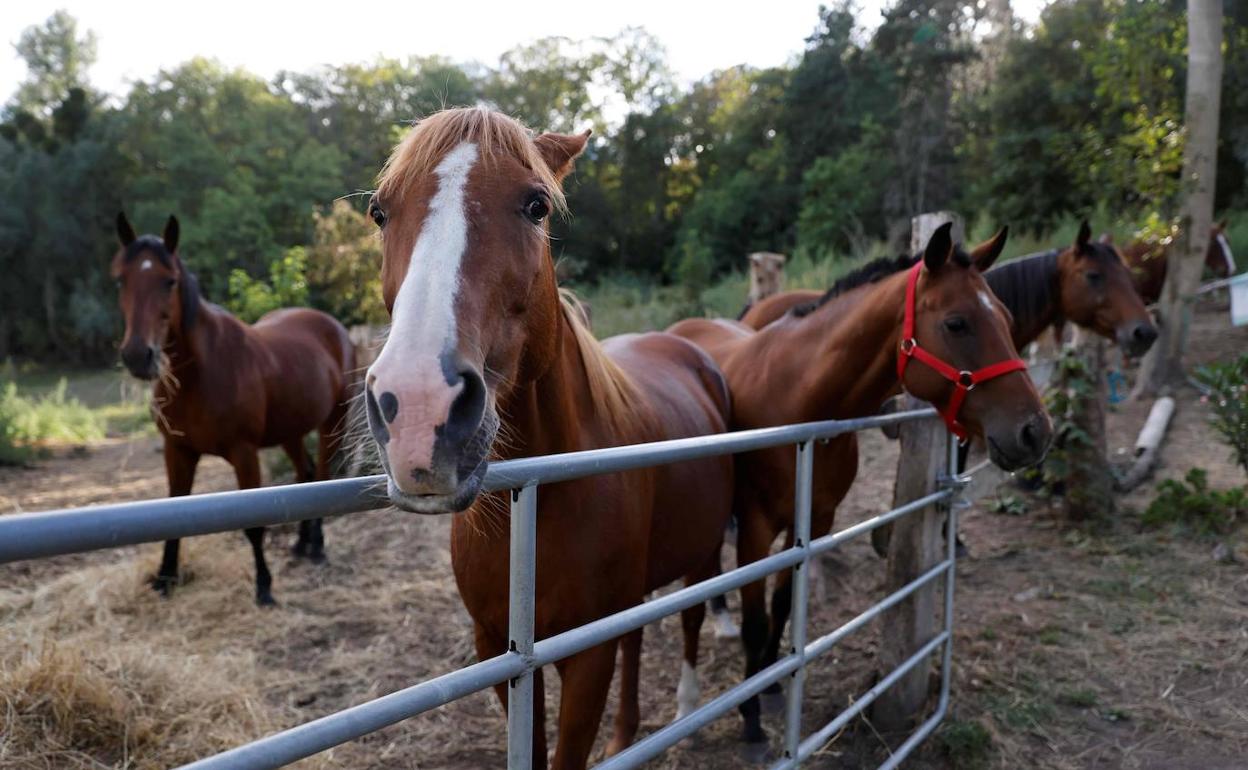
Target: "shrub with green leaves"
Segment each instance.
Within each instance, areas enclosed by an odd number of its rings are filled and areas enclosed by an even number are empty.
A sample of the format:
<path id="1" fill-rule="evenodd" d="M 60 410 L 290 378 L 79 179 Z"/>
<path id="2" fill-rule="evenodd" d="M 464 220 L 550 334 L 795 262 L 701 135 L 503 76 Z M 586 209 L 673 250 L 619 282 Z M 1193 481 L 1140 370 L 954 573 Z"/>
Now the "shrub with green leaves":
<path id="1" fill-rule="evenodd" d="M 105 421 L 79 400 L 67 396 L 67 382 L 62 378 L 54 390 L 41 397 L 22 396 L 14 382 L 6 383 L 0 391 L 0 464 L 17 464 L 29 460 L 43 444 L 51 442 L 82 442 L 102 439 L 105 434 Z"/>
<path id="2" fill-rule="evenodd" d="M 1241 487 L 1224 490 L 1209 489 L 1206 470 L 1199 468 L 1191 468 L 1183 480 L 1164 480 L 1158 486 L 1158 494 L 1145 511 L 1141 520 L 1145 526 L 1156 527 L 1175 525 L 1191 529 L 1198 534 L 1219 534 L 1227 532 L 1248 515 L 1248 491 Z"/>
<path id="3" fill-rule="evenodd" d="M 1196 380 L 1209 389 L 1209 395 L 1205 398 L 1213 412 L 1211 422 L 1214 428 L 1232 448 L 1234 460 L 1248 473 L 1248 353 L 1235 360 L 1227 362 L 1220 362 L 1197 368 L 1195 375 Z"/>

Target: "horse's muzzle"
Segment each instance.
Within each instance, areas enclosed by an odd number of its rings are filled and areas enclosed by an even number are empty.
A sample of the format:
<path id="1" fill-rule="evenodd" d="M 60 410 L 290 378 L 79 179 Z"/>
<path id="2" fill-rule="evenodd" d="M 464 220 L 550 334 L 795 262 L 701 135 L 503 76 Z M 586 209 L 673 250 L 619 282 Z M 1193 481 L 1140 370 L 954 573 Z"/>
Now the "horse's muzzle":
<path id="1" fill-rule="evenodd" d="M 1146 320 L 1140 320 L 1125 325 L 1119 328 L 1117 335 L 1119 345 L 1124 353 L 1133 357 L 1138 357 L 1143 355 L 1147 352 L 1158 337 L 1158 331 L 1152 323 Z"/>
<path id="2" fill-rule="evenodd" d="M 159 371 L 158 355 L 156 349 L 150 345 L 144 344 L 134 344 L 123 347 L 121 354 L 122 361 L 127 370 L 136 378 L 144 380 L 150 380 L 155 379 Z"/>

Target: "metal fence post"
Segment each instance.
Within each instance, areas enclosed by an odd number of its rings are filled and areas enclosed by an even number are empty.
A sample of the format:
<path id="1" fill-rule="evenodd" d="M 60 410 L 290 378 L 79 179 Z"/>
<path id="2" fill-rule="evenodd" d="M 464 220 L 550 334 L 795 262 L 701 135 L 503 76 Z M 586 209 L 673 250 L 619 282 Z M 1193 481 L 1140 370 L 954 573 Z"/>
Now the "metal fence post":
<path id="1" fill-rule="evenodd" d="M 958 504 L 962 498 L 956 496 L 946 501 L 946 539 L 948 567 L 945 582 L 944 612 L 945 628 L 948 635 L 944 645 L 938 710 L 942 712 L 947 707 L 950 695 L 952 674 L 952 658 L 954 615 L 954 602 L 958 525 Z M 947 438 L 948 450 L 947 457 L 948 477 L 951 483 L 960 485 L 958 464 L 959 444 L 957 437 L 950 433 Z"/>
<path id="2" fill-rule="evenodd" d="M 509 573 L 509 649 L 527 660 L 532 658 L 534 643 L 536 519 L 536 503 L 537 485 L 524 487 L 511 492 L 510 566 Z M 510 681 L 508 692 L 508 770 L 531 770 L 533 761 L 534 709 L 533 697 L 534 693 L 532 669 L 526 671 Z"/>
<path id="3" fill-rule="evenodd" d="M 813 441 L 805 441 L 796 446 L 796 478 L 794 524 L 794 547 L 804 550 L 804 558 L 792 567 L 792 609 L 790 630 L 791 654 L 797 656 L 799 664 L 792 676 L 787 693 L 785 721 L 785 757 L 796 760 L 801 739 L 801 721 L 807 627 L 807 606 L 810 570 L 818 567 L 811 562 L 809 550 L 813 468 Z"/>

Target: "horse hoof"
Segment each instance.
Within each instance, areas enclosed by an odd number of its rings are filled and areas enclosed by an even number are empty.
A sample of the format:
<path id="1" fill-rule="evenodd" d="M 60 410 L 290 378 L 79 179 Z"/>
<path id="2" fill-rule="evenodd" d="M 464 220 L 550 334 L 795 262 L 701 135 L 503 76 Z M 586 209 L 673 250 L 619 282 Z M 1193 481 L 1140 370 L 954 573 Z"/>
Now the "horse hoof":
<path id="1" fill-rule="evenodd" d="M 171 595 L 173 586 L 176 584 L 177 578 L 158 574 L 149 578 L 148 583 L 150 588 L 160 594 L 163 598 L 167 598 Z"/>
<path id="2" fill-rule="evenodd" d="M 309 555 L 308 559 L 312 564 L 320 566 L 326 565 L 328 564 L 328 560 L 326 556 L 323 552 L 316 552 Z"/>
<path id="3" fill-rule="evenodd" d="M 303 557 L 307 555 L 308 545 L 302 541 L 298 541 L 290 549 L 293 556 L 298 557 Z"/>
<path id="4" fill-rule="evenodd" d="M 277 603 L 270 593 L 257 595 L 256 601 L 257 605 L 263 607 L 276 607 Z"/>
<path id="5" fill-rule="evenodd" d="M 765 740 L 757 742 L 746 742 L 741 744 L 740 755 L 743 762 L 752 765 L 760 765 L 769 763 L 773 758 L 769 742 Z"/>
<path id="6" fill-rule="evenodd" d="M 740 629 L 727 612 L 714 613 L 713 617 L 714 635 L 716 639 L 735 639 L 740 638 Z"/>
<path id="7" fill-rule="evenodd" d="M 785 708 L 785 695 L 782 688 L 774 692 L 765 691 L 759 696 L 762 713 L 767 714 L 775 714 L 783 712 Z"/>

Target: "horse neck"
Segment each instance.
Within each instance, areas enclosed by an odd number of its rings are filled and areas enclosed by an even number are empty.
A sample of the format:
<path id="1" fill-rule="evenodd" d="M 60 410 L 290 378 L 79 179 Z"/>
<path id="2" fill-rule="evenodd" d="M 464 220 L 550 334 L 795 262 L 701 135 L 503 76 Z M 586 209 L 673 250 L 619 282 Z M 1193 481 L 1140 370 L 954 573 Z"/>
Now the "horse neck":
<path id="1" fill-rule="evenodd" d="M 501 424 L 497 459 L 508 459 L 572 451 L 604 445 L 592 439 L 593 427 L 601 423 L 590 393 L 585 366 L 575 333 L 563 311 L 559 307 L 554 358 L 546 371 L 532 381 L 519 385 L 506 396 L 499 405 Z"/>
<path id="2" fill-rule="evenodd" d="M 774 399 L 790 412 L 785 417 L 791 421 L 839 419 L 873 414 L 897 386 L 896 357 L 900 342 L 907 271 L 903 272 L 826 303 L 799 320 L 774 324 L 748 339 L 767 360 L 761 366 L 757 359 L 745 365 L 775 382 L 763 383 L 763 392 L 785 394 L 783 399 Z"/>
<path id="3" fill-rule="evenodd" d="M 1012 314 L 1014 322 L 1012 334 L 1015 348 L 1021 350 L 1041 335 L 1044 331 L 1062 320 L 1060 300 L 1060 276 L 1058 252 L 1054 250 L 1021 258 L 993 269 L 983 275 L 994 293 Z"/>
<path id="4" fill-rule="evenodd" d="M 224 322 L 234 319 L 201 298 L 195 321 L 190 329 L 184 331 L 179 325 L 171 326 L 167 336 L 164 349 L 169 358 L 170 369 L 179 384 L 179 390 L 183 390 L 200 380 L 201 374 L 207 370 L 200 364 L 211 359 L 219 366 L 229 360 L 227 356 L 216 356 L 214 348 Z"/>

